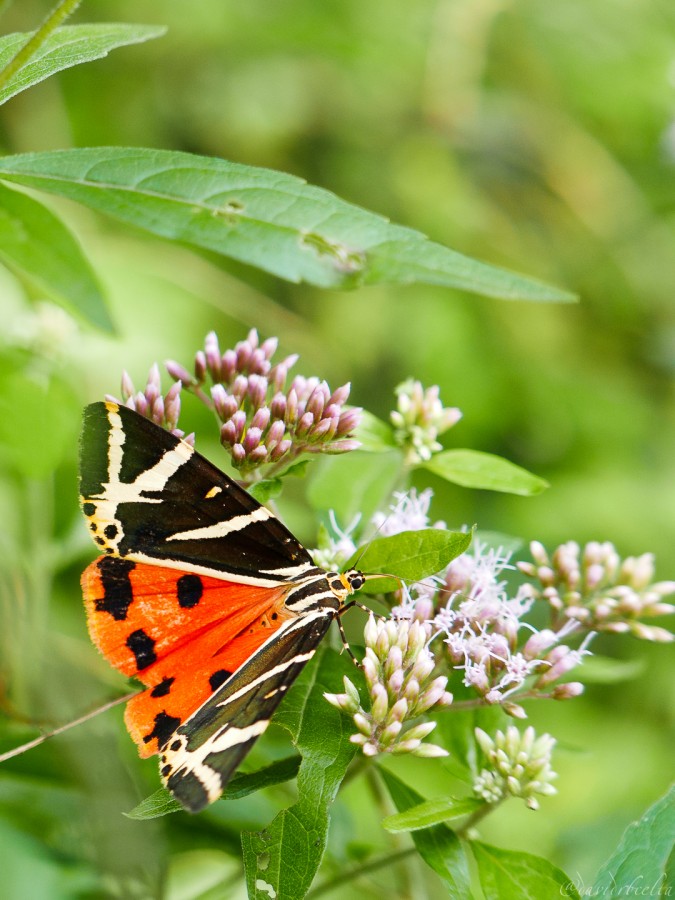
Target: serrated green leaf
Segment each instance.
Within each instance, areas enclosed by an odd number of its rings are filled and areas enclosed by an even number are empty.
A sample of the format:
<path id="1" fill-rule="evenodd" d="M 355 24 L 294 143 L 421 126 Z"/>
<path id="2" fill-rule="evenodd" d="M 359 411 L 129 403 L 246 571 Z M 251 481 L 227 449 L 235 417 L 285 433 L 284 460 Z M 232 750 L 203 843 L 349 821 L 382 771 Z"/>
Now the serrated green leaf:
<path id="1" fill-rule="evenodd" d="M 392 833 L 414 831 L 455 819 L 461 818 L 474 812 L 482 806 L 484 802 L 474 798 L 467 798 L 457 799 L 449 797 L 444 797 L 425 801 L 397 814 L 391 815 L 383 819 L 382 824 L 383 828 Z"/>
<path id="2" fill-rule="evenodd" d="M 496 455 L 467 449 L 454 449 L 441 452 L 432 456 L 430 460 L 421 465 L 446 480 L 468 488 L 492 490 L 528 496 L 538 494 L 547 488 L 548 484 L 545 480 L 510 462 Z"/>
<path id="3" fill-rule="evenodd" d="M 442 824 L 415 831 L 410 834 L 422 858 L 443 880 L 447 887 L 449 900 L 470 900 L 473 896 L 471 890 L 468 863 L 463 845 L 453 830 Z M 420 804 L 424 798 L 389 771 L 380 768 L 380 773 L 396 808 L 402 812 Z"/>
<path id="4" fill-rule="evenodd" d="M 25 194 L 12 190 L 0 183 L 0 259 L 9 267 L 22 273 L 64 307 L 79 314 L 84 320 L 110 334 L 114 329 L 106 307 L 104 298 L 95 276 L 78 243 L 62 222 L 44 206 Z"/>
<path id="5" fill-rule="evenodd" d="M 407 582 L 415 582 L 442 571 L 449 563 L 469 547 L 472 537 L 471 533 L 451 532 L 441 529 L 428 528 L 415 531 L 409 531 L 373 540 L 364 551 L 361 547 L 345 565 L 345 569 L 358 566 L 363 572 L 397 576 Z M 387 592 L 399 588 L 398 583 L 392 579 L 380 578 L 367 582 L 362 591 L 373 593 Z"/>
<path id="6" fill-rule="evenodd" d="M 6 179 L 73 199 L 161 237 L 181 241 L 225 255 L 260 268 L 292 282 L 305 281 L 322 287 L 351 288 L 364 284 L 422 282 L 453 287 L 480 294 L 507 299 L 566 301 L 574 299 L 570 294 L 468 258 L 432 242 L 419 232 L 392 224 L 385 218 L 360 208 L 288 174 L 212 158 L 171 151 L 136 148 L 85 148 L 8 156 L 0 160 L 0 174 Z"/>
<path id="7" fill-rule="evenodd" d="M 531 854 L 518 851 L 508 851 L 478 842 L 471 842 L 471 848 L 477 864 L 480 883 L 486 900 L 560 900 L 560 896 L 579 900 L 579 894 L 571 879 L 562 871 L 546 860 Z"/>
<path id="8" fill-rule="evenodd" d="M 110 23 L 106 24 L 88 24 L 64 26 L 55 30 L 29 59 L 0 90 L 0 105 L 13 96 L 56 73 L 79 64 L 104 57 L 114 48 L 142 42 L 162 35 L 166 31 L 165 27 Z M 0 70 L 4 68 L 31 37 L 33 33 L 14 33 L 0 37 Z"/>
<path id="9" fill-rule="evenodd" d="M 392 426 L 374 416 L 366 410 L 362 410 L 360 423 L 355 433 L 355 438 L 361 442 L 361 450 L 365 452 L 387 452 L 397 447 Z"/>
<path id="10" fill-rule="evenodd" d="M 236 800 L 262 789 L 291 780 L 297 776 L 301 760 L 297 754 L 277 761 L 254 772 L 236 774 L 228 783 L 223 794 L 223 800 Z M 160 817 L 169 814 L 182 811 L 182 807 L 165 788 L 160 788 L 125 815 L 133 819 L 147 819 Z"/>
<path id="11" fill-rule="evenodd" d="M 329 810 L 356 747 L 348 740 L 354 729 L 349 719 L 325 701 L 322 693 L 343 691 L 342 677 L 346 674 L 359 681 L 359 674 L 345 657 L 325 647 L 317 654 L 319 658 L 305 670 L 275 716 L 275 722 L 288 730 L 302 757 L 298 778 L 298 801 L 291 807 L 279 813 L 268 827 L 260 832 L 242 832 L 242 844 L 249 897 L 264 900 L 302 900 L 311 885 L 324 853 L 330 817 Z"/>
<path id="12" fill-rule="evenodd" d="M 603 896 L 612 893 L 616 896 L 642 895 L 657 896 L 667 896 L 667 891 L 675 886 L 671 883 L 673 850 L 675 839 L 675 787 L 671 787 L 667 794 L 650 807 L 641 819 L 628 826 L 612 856 L 601 868 L 594 884 L 592 896 Z"/>

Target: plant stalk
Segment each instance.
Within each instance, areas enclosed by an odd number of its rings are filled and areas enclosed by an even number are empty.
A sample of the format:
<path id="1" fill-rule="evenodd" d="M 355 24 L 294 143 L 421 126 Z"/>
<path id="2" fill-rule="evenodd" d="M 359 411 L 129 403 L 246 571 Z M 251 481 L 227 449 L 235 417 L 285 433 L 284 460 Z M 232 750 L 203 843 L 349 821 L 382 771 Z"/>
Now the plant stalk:
<path id="1" fill-rule="evenodd" d="M 2 90 L 14 75 L 25 66 L 56 28 L 77 9 L 82 0 L 61 0 L 47 17 L 39 28 L 17 52 L 14 56 L 0 72 L 0 90 Z"/>

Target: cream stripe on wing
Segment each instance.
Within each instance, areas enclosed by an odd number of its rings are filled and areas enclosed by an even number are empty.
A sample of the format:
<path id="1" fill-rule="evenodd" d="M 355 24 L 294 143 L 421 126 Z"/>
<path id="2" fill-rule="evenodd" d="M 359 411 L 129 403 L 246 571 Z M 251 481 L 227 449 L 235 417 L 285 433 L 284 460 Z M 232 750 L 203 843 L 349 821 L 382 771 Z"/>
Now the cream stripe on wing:
<path id="1" fill-rule="evenodd" d="M 217 538 L 223 537 L 231 533 L 242 530 L 252 524 L 270 519 L 274 516 L 269 510 L 262 506 L 252 512 L 217 522 L 211 525 L 174 534 L 167 537 L 166 541 Z"/>

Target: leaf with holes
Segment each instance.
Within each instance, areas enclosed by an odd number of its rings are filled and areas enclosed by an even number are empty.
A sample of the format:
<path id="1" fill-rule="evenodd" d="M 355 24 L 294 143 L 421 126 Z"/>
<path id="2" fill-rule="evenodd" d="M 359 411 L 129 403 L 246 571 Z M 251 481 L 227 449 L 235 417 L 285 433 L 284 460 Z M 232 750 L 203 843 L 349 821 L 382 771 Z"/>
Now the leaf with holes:
<path id="1" fill-rule="evenodd" d="M 353 731 L 352 722 L 324 700 L 323 693 L 343 691 L 343 676 L 347 675 L 363 688 L 363 677 L 346 658 L 328 648 L 316 653 L 319 659 L 307 667 L 277 713 L 275 722 L 288 730 L 302 757 L 298 778 L 298 800 L 293 806 L 280 812 L 268 827 L 259 832 L 242 832 L 242 843 L 249 897 L 274 897 L 278 900 L 301 900 L 307 892 L 315 876 L 324 853 L 330 819 L 329 810 L 348 766 L 357 749 L 349 739 Z"/>
<path id="2" fill-rule="evenodd" d="M 430 241 L 418 231 L 391 224 L 387 219 L 346 202 L 326 190 L 311 186 L 295 176 L 209 157 L 171 151 L 136 148 L 86 148 L 9 156 L 0 160 L 0 177 L 75 200 L 154 234 L 211 250 L 260 268 L 292 282 L 305 281 L 322 287 L 347 288 L 383 282 L 405 284 L 419 282 L 442 285 L 497 298 L 571 302 L 573 295 L 516 274 L 471 259 Z"/>

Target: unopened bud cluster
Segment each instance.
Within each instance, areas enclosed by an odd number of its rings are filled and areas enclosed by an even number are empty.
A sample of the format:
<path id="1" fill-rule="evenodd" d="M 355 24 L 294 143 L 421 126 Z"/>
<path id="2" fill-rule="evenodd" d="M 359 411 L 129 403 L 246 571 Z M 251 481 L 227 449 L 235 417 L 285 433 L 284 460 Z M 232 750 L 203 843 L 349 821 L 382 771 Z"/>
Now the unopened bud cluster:
<path id="1" fill-rule="evenodd" d="M 360 746 L 367 757 L 383 753 L 411 753 L 418 756 L 444 756 L 448 753 L 440 747 L 421 742 L 434 730 L 436 722 L 427 722 L 403 728 L 409 721 L 427 712 L 434 706 L 449 706 L 453 696 L 446 691 L 447 678 L 443 676 L 433 678 L 434 658 L 427 646 L 430 629 L 419 621 L 377 620 L 371 615 L 364 631 L 366 649 L 363 666 L 371 707 L 367 712 L 362 706 L 358 690 L 348 677 L 344 678 L 345 694 L 325 694 L 328 701 L 352 717 L 358 730 L 350 740 Z"/>
<path id="2" fill-rule="evenodd" d="M 124 404 L 189 443 L 194 444 L 194 435 L 185 436 L 184 432 L 177 427 L 181 409 L 180 396 L 182 384 L 178 382 L 174 384 L 164 396 L 161 392 L 161 381 L 158 367 L 155 363 L 150 370 L 144 391 L 136 391 L 128 372 L 124 371 L 122 375 L 121 388 L 122 400 Z M 112 396 L 105 398 L 117 402 Z"/>
<path id="3" fill-rule="evenodd" d="M 441 450 L 442 446 L 437 440 L 438 436 L 457 423 L 461 417 L 461 411 L 456 408 L 444 408 L 440 399 L 438 386 L 433 386 L 425 390 L 418 380 L 409 379 L 398 386 L 395 390 L 397 397 L 397 409 L 390 413 L 390 419 L 395 428 L 395 437 L 398 444 L 405 449 L 407 464 L 414 465 L 429 460 L 433 454 Z"/>
<path id="4" fill-rule="evenodd" d="M 273 365 L 272 359 L 278 344 L 277 338 L 270 338 L 261 343 L 254 328 L 243 342 L 221 353 L 216 335 L 212 332 L 206 337 L 204 350 L 197 351 L 193 375 L 175 361 L 165 363 L 170 375 L 214 409 L 221 423 L 220 438 L 222 445 L 230 452 L 234 466 L 245 473 L 265 464 L 286 465 L 302 453 L 341 453 L 356 449 L 359 445 L 352 435 L 360 420 L 360 408 L 343 409 L 350 392 L 349 383 L 331 392 L 326 382 L 316 377 L 306 378 L 297 375 L 287 387 L 289 371 L 298 358 L 294 353 Z M 211 383 L 209 397 L 203 389 L 208 379 Z"/>
<path id="5" fill-rule="evenodd" d="M 654 556 L 650 553 L 622 560 L 612 543 L 589 542 L 583 548 L 571 541 L 559 546 L 550 557 L 541 543 L 535 541 L 529 546 L 534 562 L 520 562 L 517 567 L 527 576 L 538 581 L 538 585 L 530 585 L 533 597 L 545 600 L 558 618 L 577 620 L 586 628 L 597 631 L 629 633 L 641 639 L 664 642 L 672 640 L 673 635 L 664 628 L 645 624 L 640 619 L 675 613 L 675 606 L 664 601 L 664 597 L 675 593 L 675 581 L 654 582 Z"/>
<path id="6" fill-rule="evenodd" d="M 549 796 L 557 792 L 551 782 L 558 776 L 551 768 L 551 754 L 556 741 L 548 733 L 537 737 L 533 728 L 529 727 L 521 734 L 515 726 L 511 725 L 504 732 L 498 731 L 493 739 L 479 727 L 474 730 L 485 759 L 485 766 L 474 781 L 473 789 L 476 795 L 494 805 L 509 796 L 522 797 L 530 809 L 538 809 L 539 805 L 535 795 Z"/>

